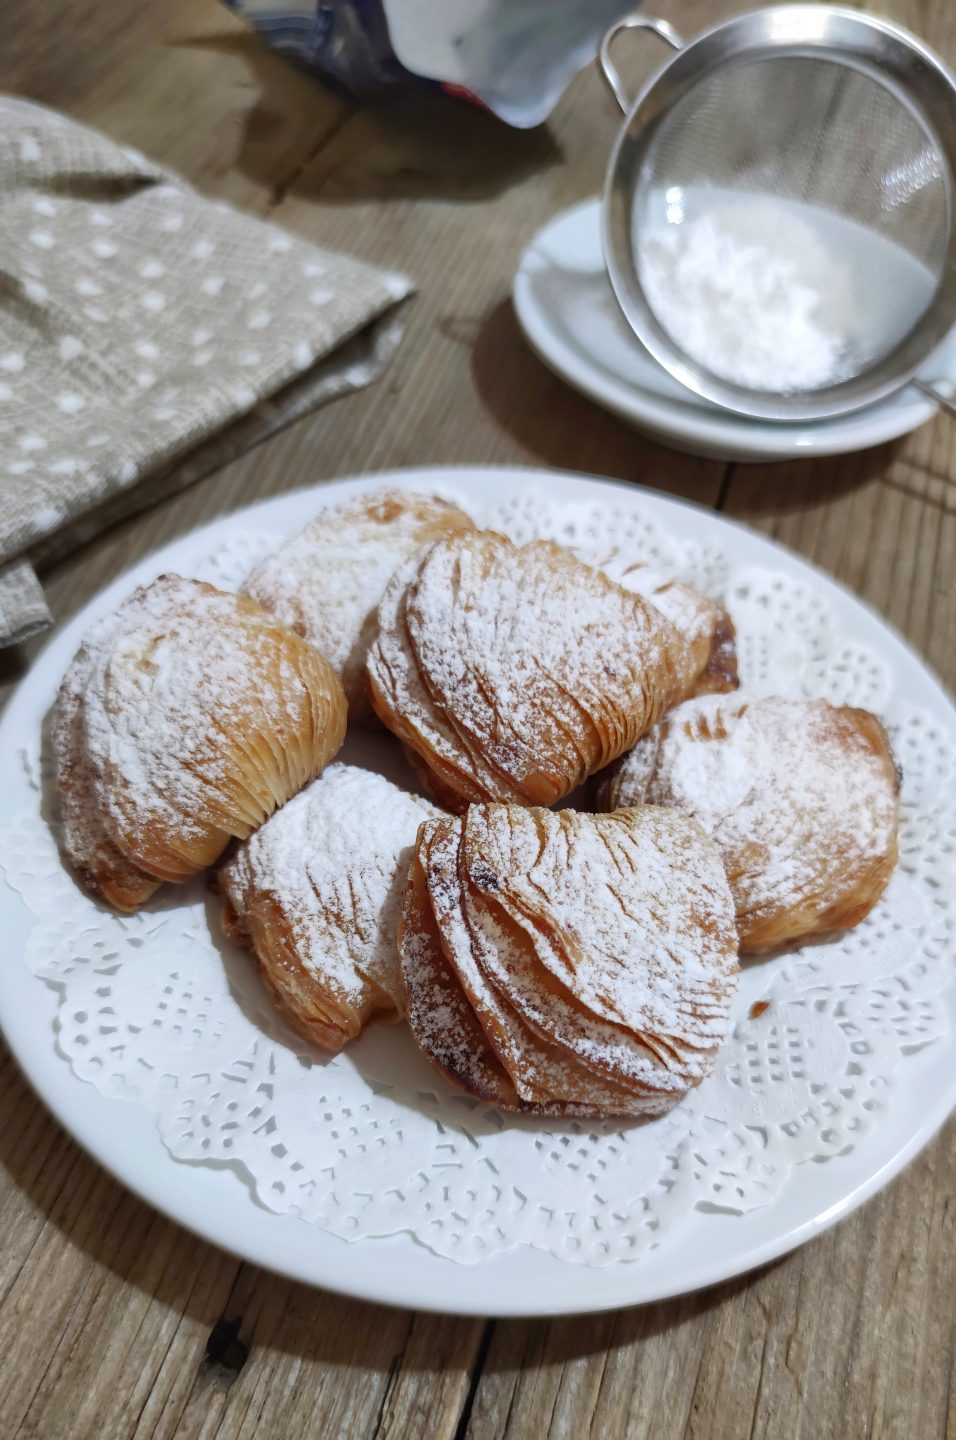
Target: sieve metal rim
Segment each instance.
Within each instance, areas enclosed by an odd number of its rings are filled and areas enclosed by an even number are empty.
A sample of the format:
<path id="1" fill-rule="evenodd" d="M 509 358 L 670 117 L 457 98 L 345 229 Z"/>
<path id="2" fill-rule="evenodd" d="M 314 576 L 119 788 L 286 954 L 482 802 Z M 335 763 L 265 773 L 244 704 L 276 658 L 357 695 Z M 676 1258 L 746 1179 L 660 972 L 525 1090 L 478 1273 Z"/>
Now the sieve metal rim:
<path id="1" fill-rule="evenodd" d="M 715 24 L 684 45 L 668 23 L 641 16 L 611 28 L 602 47 L 602 70 L 623 109 L 626 105 L 618 78 L 606 59 L 608 42 L 619 29 L 635 27 L 654 31 L 677 51 L 652 74 L 629 107 L 609 160 L 603 207 L 604 250 L 609 277 L 620 309 L 634 333 L 662 367 L 692 392 L 735 412 L 756 418 L 794 422 L 821 419 L 846 413 L 883 399 L 910 382 L 956 324 L 956 227 L 953 201 L 956 178 L 956 81 L 940 58 L 918 38 L 888 20 L 842 7 L 798 3 L 752 12 Z M 633 197 L 637 176 L 658 122 L 704 77 L 729 61 L 792 56 L 829 60 L 868 74 L 895 95 L 926 131 L 944 165 L 948 218 L 947 246 L 938 287 L 929 308 L 897 346 L 860 375 L 815 391 L 773 395 L 720 380 L 677 347 L 655 317 L 640 283 L 632 238 Z"/>

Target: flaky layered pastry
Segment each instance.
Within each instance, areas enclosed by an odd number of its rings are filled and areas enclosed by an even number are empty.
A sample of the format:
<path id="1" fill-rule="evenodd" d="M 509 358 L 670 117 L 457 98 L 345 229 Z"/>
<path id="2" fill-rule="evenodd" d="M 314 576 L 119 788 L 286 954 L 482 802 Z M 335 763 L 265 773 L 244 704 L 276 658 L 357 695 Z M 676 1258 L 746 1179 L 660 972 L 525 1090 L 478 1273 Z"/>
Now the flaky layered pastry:
<path id="1" fill-rule="evenodd" d="M 318 648 L 329 659 L 344 688 L 352 722 L 372 719 L 365 667 L 369 646 L 376 632 L 376 613 L 388 580 L 399 565 L 425 545 L 450 532 L 473 529 L 472 519 L 455 505 L 436 497 L 383 487 L 324 510 L 300 532 L 289 539 L 252 571 L 243 590 Z"/>
<path id="2" fill-rule="evenodd" d="M 541 540 L 519 547 L 493 531 L 475 531 L 445 537 L 406 562 L 391 578 L 379 611 L 379 633 L 367 657 L 372 703 L 383 722 L 404 742 L 424 781 L 442 804 L 459 811 L 468 803 L 496 800 L 551 806 L 625 750 L 677 702 L 692 693 L 706 660 L 696 637 L 686 638 L 661 610 L 556 544 Z"/>
<path id="3" fill-rule="evenodd" d="M 140 589 L 89 632 L 61 683 L 54 719 L 53 740 L 65 849 L 86 888 L 121 910 L 134 910 L 164 881 L 183 881 L 216 861 L 232 837 L 243 839 L 324 767 L 345 738 L 346 704 L 340 685 L 324 656 L 249 599 L 225 593 L 203 582 L 167 575 Z"/>
<path id="4" fill-rule="evenodd" d="M 405 1012 L 396 941 L 402 896 L 419 824 L 440 813 L 429 803 L 403 791 L 378 774 L 336 763 L 265 823 L 218 871 L 219 885 L 228 903 L 223 925 L 229 935 L 251 949 L 265 983 L 292 1025 L 310 1040 L 333 1052 L 343 1048 L 373 1019 L 395 1020 Z"/>
<path id="5" fill-rule="evenodd" d="M 662 809 L 634 809 L 603 816 L 493 804 L 471 807 L 464 817 L 427 821 L 421 828 L 403 908 L 399 940 L 410 1027 L 421 1049 L 446 1077 L 471 1095 L 506 1109 L 561 1114 L 648 1116 L 666 1112 L 709 1073 L 728 1028 L 737 970 L 733 904 L 718 852 L 693 820 Z"/>
<path id="6" fill-rule="evenodd" d="M 694 816 L 720 848 L 734 897 L 742 951 L 761 952 L 855 925 L 867 915 L 884 891 L 897 861 L 898 773 L 884 728 L 869 711 L 817 702 L 773 698 L 731 702 L 709 695 L 677 707 L 610 772 L 599 793 L 599 802 L 608 809 L 645 804 L 672 806 Z"/>
<path id="7" fill-rule="evenodd" d="M 581 558 L 598 568 L 619 585 L 640 595 L 667 618 L 691 648 L 697 673 L 693 693 L 724 693 L 736 689 L 739 684 L 734 625 L 727 610 L 692 586 L 674 579 L 656 567 L 630 558 L 627 553 L 615 548 L 605 553 L 589 555 L 582 551 Z"/>

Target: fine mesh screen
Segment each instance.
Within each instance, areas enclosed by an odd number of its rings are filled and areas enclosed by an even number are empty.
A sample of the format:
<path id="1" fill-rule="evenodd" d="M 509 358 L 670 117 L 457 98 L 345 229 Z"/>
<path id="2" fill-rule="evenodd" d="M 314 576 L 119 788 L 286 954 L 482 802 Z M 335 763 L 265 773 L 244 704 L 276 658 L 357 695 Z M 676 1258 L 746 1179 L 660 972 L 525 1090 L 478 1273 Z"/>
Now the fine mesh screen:
<path id="1" fill-rule="evenodd" d="M 912 330 L 931 303 L 946 259 L 950 221 L 947 177 L 930 132 L 904 101 L 874 76 L 833 61 L 789 55 L 727 62 L 706 75 L 658 121 L 642 164 L 633 199 L 632 240 L 639 277 L 642 238 L 715 212 L 759 231 L 760 244 L 767 250 L 792 245 L 794 232 L 805 224 L 853 278 L 853 294 L 838 297 L 849 334 L 841 379 L 875 365 Z M 676 339 L 662 311 L 657 318 Z"/>

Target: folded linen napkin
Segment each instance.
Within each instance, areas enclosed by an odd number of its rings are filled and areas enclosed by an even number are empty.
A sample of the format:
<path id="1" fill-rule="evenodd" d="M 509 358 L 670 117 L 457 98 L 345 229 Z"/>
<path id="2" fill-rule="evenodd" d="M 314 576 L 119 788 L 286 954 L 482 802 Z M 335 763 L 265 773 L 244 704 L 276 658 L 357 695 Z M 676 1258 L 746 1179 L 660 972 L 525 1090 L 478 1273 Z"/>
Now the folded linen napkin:
<path id="1" fill-rule="evenodd" d="M 202 198 L 181 179 L 91 130 L 27 102 L 0 96 L 0 646 L 16 643 L 52 622 L 34 566 L 67 552 L 108 524 L 185 486 L 313 407 L 376 378 L 401 338 L 401 302 L 412 290 L 409 280 L 304 243 L 273 226 Z"/>

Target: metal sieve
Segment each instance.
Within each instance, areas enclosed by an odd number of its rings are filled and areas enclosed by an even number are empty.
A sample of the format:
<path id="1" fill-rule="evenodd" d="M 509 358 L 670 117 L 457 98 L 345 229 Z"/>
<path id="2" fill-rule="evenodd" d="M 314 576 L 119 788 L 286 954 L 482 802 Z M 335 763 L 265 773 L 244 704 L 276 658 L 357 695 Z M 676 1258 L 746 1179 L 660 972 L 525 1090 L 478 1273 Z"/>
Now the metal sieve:
<path id="1" fill-rule="evenodd" d="M 600 67 L 626 118 L 610 160 L 604 206 L 604 245 L 610 279 L 623 314 L 642 343 L 665 369 L 690 390 L 733 411 L 770 420 L 809 420 L 851 412 L 912 383 L 953 414 L 953 403 L 915 376 L 956 323 L 956 227 L 953 210 L 956 163 L 956 82 L 939 59 L 917 39 L 888 21 L 846 9 L 806 3 L 767 9 L 720 23 L 687 44 L 665 20 L 634 15 L 611 28 L 601 42 Z M 683 347 L 674 333 L 680 293 L 668 296 L 667 315 L 648 293 L 648 258 L 665 228 L 720 213 L 747 225 L 749 216 L 774 214 L 778 221 L 760 229 L 760 255 L 783 254 L 798 225 L 808 224 L 846 283 L 820 303 L 841 307 L 840 363 L 816 386 L 772 391 L 738 383 Z M 650 32 L 677 52 L 649 80 L 631 103 L 610 54 L 612 42 L 626 29 Z"/>

